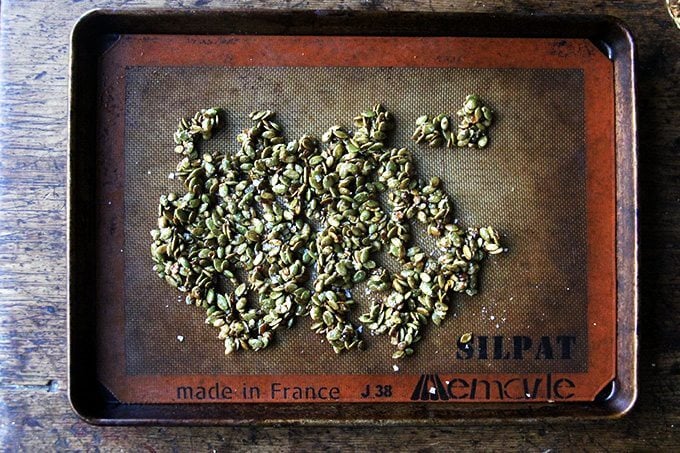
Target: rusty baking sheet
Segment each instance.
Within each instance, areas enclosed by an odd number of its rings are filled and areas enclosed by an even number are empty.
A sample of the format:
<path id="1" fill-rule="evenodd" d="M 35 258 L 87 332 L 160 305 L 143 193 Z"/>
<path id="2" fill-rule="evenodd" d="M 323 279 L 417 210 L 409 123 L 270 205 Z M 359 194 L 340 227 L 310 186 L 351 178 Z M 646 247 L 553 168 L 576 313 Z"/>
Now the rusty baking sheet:
<path id="1" fill-rule="evenodd" d="M 69 391 L 74 410 L 92 423 L 234 424 L 251 423 L 454 423 L 459 419 L 613 416 L 624 414 L 635 401 L 637 270 L 636 191 L 636 151 L 632 38 L 623 26 L 611 18 L 566 17 L 538 18 L 449 14 L 202 12 L 95 12 L 84 17 L 74 28 L 72 50 L 69 191 Z M 486 260 L 479 295 L 451 297 L 452 311 L 441 327 L 429 326 L 413 357 L 393 361 L 388 338 L 365 335 L 367 350 L 335 354 L 304 318 L 292 329 L 278 329 L 274 346 L 258 353 L 240 352 L 226 356 L 214 329 L 205 324 L 203 311 L 187 305 L 151 269 L 149 230 L 155 227 L 158 196 L 180 187 L 167 175 L 175 169 L 172 137 L 178 118 L 210 105 L 226 108 L 226 127 L 215 139 L 223 149 L 235 149 L 235 135 L 248 126 L 247 113 L 256 108 L 272 107 L 290 139 L 309 131 L 319 136 L 332 124 L 349 124 L 354 114 L 381 101 L 398 119 L 392 144 L 412 148 L 421 177 L 441 176 L 453 198 L 457 216 L 466 226 L 494 224 L 503 234 L 509 252 Z M 466 94 L 478 93 L 499 113 L 487 149 L 427 149 L 410 141 L 414 119 L 422 113 L 455 112 Z M 369 304 L 356 290 L 357 312 Z M 467 331 L 474 337 L 467 345 L 457 341 Z M 464 26 L 472 19 L 477 24 L 473 34 Z"/>

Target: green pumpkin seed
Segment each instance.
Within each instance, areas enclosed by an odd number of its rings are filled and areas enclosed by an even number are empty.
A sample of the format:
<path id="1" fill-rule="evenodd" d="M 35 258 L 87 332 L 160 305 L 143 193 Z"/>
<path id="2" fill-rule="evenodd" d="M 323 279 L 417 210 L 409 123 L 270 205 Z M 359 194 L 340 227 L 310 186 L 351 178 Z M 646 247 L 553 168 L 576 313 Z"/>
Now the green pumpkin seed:
<path id="1" fill-rule="evenodd" d="M 354 132 L 333 125 L 322 137 L 323 145 L 310 134 L 288 142 L 270 109 L 251 112 L 253 126 L 237 136 L 240 149 L 236 153 L 216 154 L 201 150 L 200 140 L 208 140 L 223 123 L 220 109 L 207 109 L 179 122 L 172 149 L 183 157 L 174 174 L 183 183 L 186 193 L 159 197 L 157 230 L 151 230 L 153 270 L 170 285 L 186 293 L 186 303 L 206 309 L 206 322 L 217 328 L 227 354 L 242 349 L 259 350 L 270 346 L 275 330 L 284 325 L 292 327 L 296 317 L 308 315 L 313 319 L 312 330 L 325 336 L 335 352 L 366 347 L 349 316 L 356 302 L 346 290 L 366 280 L 368 290 L 381 293 L 368 312 L 357 317 L 376 335 L 387 334 L 397 348 L 394 358 L 411 356 L 428 320 L 439 326 L 447 314 L 447 291 L 476 293 L 479 262 L 488 254 L 503 253 L 496 231 L 489 227 L 464 231 L 451 223 L 452 208 L 437 176 L 430 179 L 429 185 L 422 187 L 413 165 L 413 156 L 407 148 L 388 149 L 384 143 L 393 129 L 394 117 L 379 104 L 354 118 Z M 434 145 L 486 146 L 493 113 L 476 97 L 467 97 L 457 131 L 447 115 L 418 117 L 414 139 Z M 412 240 L 409 222 L 416 219 L 427 225 L 427 233 L 437 239 L 438 257 L 409 245 Z M 403 269 L 391 276 L 370 257 L 373 251 L 387 250 Z M 224 294 L 213 289 L 220 274 L 234 290 Z M 310 268 L 317 269 L 316 278 L 305 287 Z M 236 280 L 235 271 L 247 272 L 247 283 Z M 386 191 L 388 211 L 378 196 Z M 257 296 L 249 309 L 248 293 Z M 320 223 L 318 232 L 310 226 L 312 220 Z"/>

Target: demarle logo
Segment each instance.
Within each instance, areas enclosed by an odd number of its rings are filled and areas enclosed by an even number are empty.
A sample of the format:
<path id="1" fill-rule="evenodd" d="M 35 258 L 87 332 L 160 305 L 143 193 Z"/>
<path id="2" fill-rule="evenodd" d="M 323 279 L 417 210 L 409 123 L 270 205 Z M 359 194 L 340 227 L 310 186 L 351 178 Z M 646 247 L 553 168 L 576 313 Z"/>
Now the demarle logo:
<path id="1" fill-rule="evenodd" d="M 450 399 L 447 390 L 437 374 L 423 374 L 420 378 L 411 396 L 411 400 L 418 401 L 436 401 L 441 400 L 445 401 Z"/>

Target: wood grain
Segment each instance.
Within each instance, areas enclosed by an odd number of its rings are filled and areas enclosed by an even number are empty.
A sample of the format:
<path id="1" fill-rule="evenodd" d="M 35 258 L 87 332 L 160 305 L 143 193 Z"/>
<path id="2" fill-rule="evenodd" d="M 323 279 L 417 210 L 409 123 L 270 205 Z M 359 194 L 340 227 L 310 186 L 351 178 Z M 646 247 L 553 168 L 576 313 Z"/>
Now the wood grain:
<path id="1" fill-rule="evenodd" d="M 680 35 L 660 0 L 642 0 L 631 2 L 523 0 L 505 1 L 432 0 L 428 1 L 384 0 L 324 2 L 319 0 L 270 2 L 263 0 L 229 2 L 140 0 L 136 1 L 31 1 L 5 0 L 0 15 L 0 291 L 0 440 L 7 451 L 84 450 L 212 451 L 260 449 L 264 451 L 327 449 L 340 450 L 390 450 L 395 448 L 426 451 L 448 449 L 555 451 L 572 450 L 615 451 L 680 449 L 680 272 L 680 158 L 680 125 L 677 120 L 680 109 Z M 641 315 L 640 395 L 635 409 L 622 420 L 554 422 L 536 421 L 498 426 L 481 424 L 454 428 L 244 428 L 104 428 L 87 425 L 71 413 L 66 396 L 66 306 L 65 227 L 66 139 L 69 33 L 78 16 L 93 7 L 140 7 L 207 8 L 224 6 L 249 8 L 434 10 L 488 12 L 610 14 L 627 22 L 637 40 L 640 159 Z"/>

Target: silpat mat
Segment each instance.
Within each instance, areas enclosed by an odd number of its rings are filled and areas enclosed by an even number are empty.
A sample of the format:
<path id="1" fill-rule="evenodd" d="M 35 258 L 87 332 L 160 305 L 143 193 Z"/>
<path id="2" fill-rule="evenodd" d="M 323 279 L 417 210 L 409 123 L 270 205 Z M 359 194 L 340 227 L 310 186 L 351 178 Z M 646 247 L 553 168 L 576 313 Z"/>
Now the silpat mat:
<path id="1" fill-rule="evenodd" d="M 340 400 L 345 401 L 430 399 L 443 400 L 591 399 L 613 376 L 614 321 L 613 270 L 613 210 L 607 197 L 613 145 L 611 127 L 611 88 L 606 84 L 607 60 L 585 41 L 516 40 L 477 40 L 492 48 L 496 41 L 532 50 L 533 59 L 496 55 L 482 64 L 461 57 L 474 40 L 443 38 L 445 51 L 421 54 L 427 43 L 416 38 L 404 38 L 401 46 L 379 38 L 371 38 L 382 53 L 367 62 L 357 38 L 280 38 L 272 50 L 272 37 L 193 40 L 187 37 L 125 37 L 104 57 L 103 100 L 108 103 L 103 113 L 113 157 L 104 172 L 121 183 L 122 191 L 101 191 L 100 216 L 117 230 L 109 247 L 112 274 L 121 276 L 100 297 L 99 319 L 106 319 L 100 345 L 99 379 L 123 402 Z M 428 325 L 413 357 L 394 361 L 388 337 L 363 334 L 367 349 L 335 354 L 323 337 L 311 331 L 309 318 L 300 318 L 292 329 L 277 329 L 273 346 L 259 352 L 240 351 L 226 356 L 216 329 L 204 323 L 205 311 L 185 304 L 182 296 L 153 273 L 148 230 L 155 227 L 158 196 L 181 188 L 179 182 L 167 178 L 179 159 L 172 151 L 172 136 L 179 118 L 211 105 L 225 108 L 226 127 L 204 146 L 232 153 L 237 149 L 236 135 L 251 124 L 246 114 L 255 109 L 272 108 L 289 141 L 306 133 L 319 136 L 334 124 L 350 126 L 353 116 L 380 101 L 397 119 L 390 145 L 412 149 L 420 178 L 441 177 L 454 203 L 455 215 L 464 226 L 493 226 L 501 232 L 509 253 L 488 257 L 482 265 L 479 295 L 451 295 L 449 315 L 440 327 Z M 478 93 L 497 113 L 488 148 L 431 149 L 411 141 L 415 118 L 424 113 L 455 113 L 468 93 Z M 355 319 L 368 308 L 370 295 L 359 284 L 353 291 Z M 176 54 L 170 57 L 163 49 L 163 40 L 174 40 Z M 462 347 L 457 340 L 468 331 L 474 339 Z M 430 240 L 415 240 L 428 251 L 434 247 Z M 294 395 L 283 388 L 314 388 Z M 591 99 L 597 89 L 601 100 Z"/>

